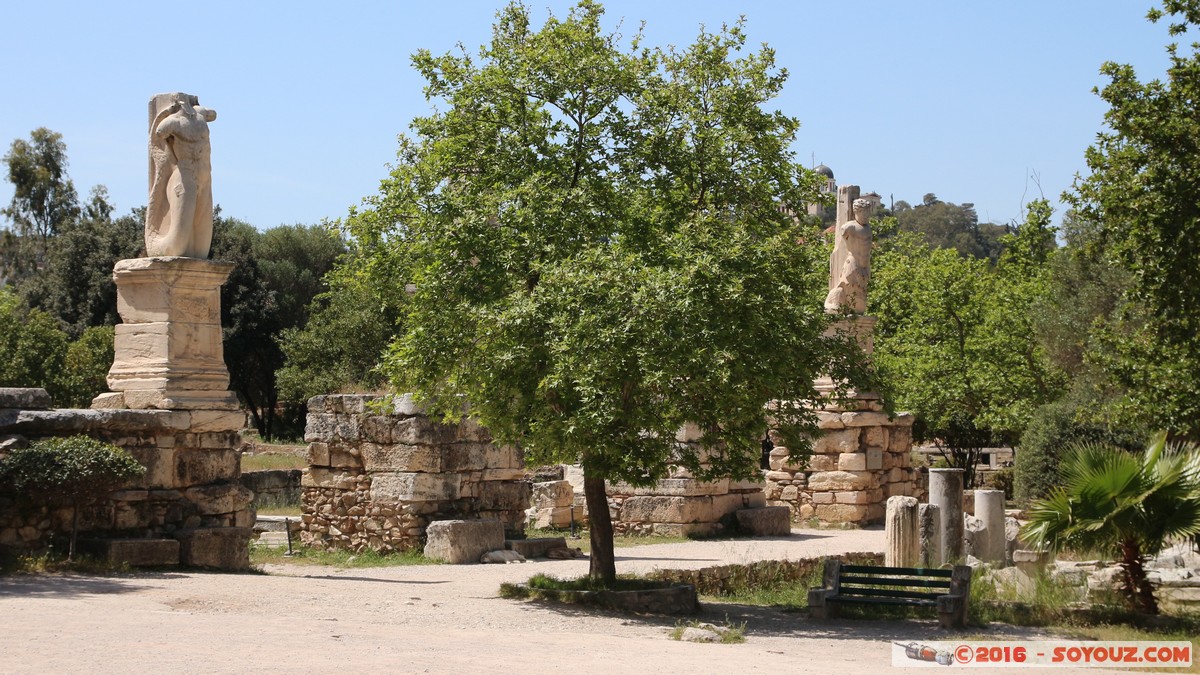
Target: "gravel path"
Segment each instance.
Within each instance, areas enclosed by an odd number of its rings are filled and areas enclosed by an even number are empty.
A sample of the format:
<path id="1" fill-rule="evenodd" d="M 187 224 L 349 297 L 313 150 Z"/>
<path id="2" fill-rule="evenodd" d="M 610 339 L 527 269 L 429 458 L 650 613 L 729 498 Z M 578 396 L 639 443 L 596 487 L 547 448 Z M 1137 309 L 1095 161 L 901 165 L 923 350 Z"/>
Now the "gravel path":
<path id="1" fill-rule="evenodd" d="M 932 621 L 810 621 L 803 615 L 764 608 L 708 603 L 701 620 L 746 623 L 747 643 L 731 645 L 681 643 L 665 637 L 677 620 L 504 600 L 495 596 L 501 581 L 521 581 L 538 572 L 568 577 L 587 573 L 586 559 L 503 565 L 429 566 L 353 569 L 271 565 L 265 575 L 186 572 L 139 573 L 109 577 L 67 575 L 0 577 L 0 672 L 7 673 L 238 673 L 249 672 L 292 673 L 471 673 L 501 671 L 519 673 L 585 672 L 590 673 L 834 673 L 873 675 L 891 667 L 891 641 L 952 639 Z M 768 559 L 804 558 L 839 552 L 883 550 L 882 530 L 797 530 L 787 538 L 654 545 L 617 549 L 618 572 L 691 568 Z M 1035 639 L 1041 635 L 1034 630 L 976 631 L 969 639 Z"/>

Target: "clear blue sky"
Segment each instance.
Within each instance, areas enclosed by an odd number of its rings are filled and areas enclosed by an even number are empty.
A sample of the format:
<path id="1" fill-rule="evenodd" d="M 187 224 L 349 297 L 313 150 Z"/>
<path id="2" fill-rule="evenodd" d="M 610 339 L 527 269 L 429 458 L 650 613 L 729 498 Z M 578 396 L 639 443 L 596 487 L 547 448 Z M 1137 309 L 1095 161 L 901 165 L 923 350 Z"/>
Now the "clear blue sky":
<path id="1" fill-rule="evenodd" d="M 408 56 L 420 47 L 443 53 L 461 42 L 472 50 L 487 41 L 498 2 L 263 2 L 149 3 L 36 1 L 0 4 L 0 73 L 0 147 L 42 125 L 61 133 L 68 146 L 71 176 L 82 198 L 93 184 L 105 184 L 120 214 L 146 202 L 146 101 L 155 92 L 191 92 L 220 115 L 211 128 L 215 199 L 227 214 L 263 227 L 339 218 L 378 186 L 411 119 L 430 110 Z M 1040 176 L 1041 192 L 1055 201 L 1084 167 L 1083 152 L 1101 128 L 1105 106 L 1090 90 L 1104 81 L 1097 71 L 1106 59 L 1133 64 L 1142 78 L 1160 77 L 1166 69 L 1166 28 L 1143 20 L 1152 0 L 1009 0 L 1005 2 L 677 2 L 606 2 L 610 26 L 623 19 L 630 30 L 645 19 L 648 44 L 689 44 L 702 24 L 717 26 L 745 13 L 751 43 L 768 42 L 792 77 L 774 106 L 803 122 L 794 150 L 803 164 L 826 163 L 842 182 L 917 204 L 928 191 L 954 203 L 974 202 L 982 220 L 1004 223 L 1020 217 L 1022 204 L 1040 193 L 1030 175 Z M 536 17 L 567 12 L 568 1 L 533 1 Z M 8 205 L 13 189 L 0 181 L 0 203 Z"/>

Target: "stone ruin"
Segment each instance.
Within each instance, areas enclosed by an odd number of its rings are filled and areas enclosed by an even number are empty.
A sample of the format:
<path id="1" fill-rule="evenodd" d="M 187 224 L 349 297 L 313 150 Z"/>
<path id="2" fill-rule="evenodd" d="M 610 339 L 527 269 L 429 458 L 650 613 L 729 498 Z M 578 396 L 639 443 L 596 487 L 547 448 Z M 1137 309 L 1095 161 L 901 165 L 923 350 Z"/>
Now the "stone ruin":
<path id="1" fill-rule="evenodd" d="M 90 410 L 54 410 L 46 393 L 0 395 L 0 432 L 7 447 L 46 437 L 85 434 L 127 449 L 147 470 L 143 478 L 114 493 L 107 501 L 83 514 L 82 531 L 110 561 L 137 564 L 182 564 L 235 570 L 248 568 L 248 543 L 255 518 L 251 491 L 239 484 L 238 432 L 247 421 L 235 395 L 228 390 L 229 378 L 223 358 L 220 301 L 220 289 L 234 267 L 231 263 L 208 260 L 211 231 L 211 173 L 207 124 L 216 114 L 199 106 L 196 96 L 178 93 L 152 96 L 149 115 L 150 195 L 145 237 L 150 257 L 118 261 L 114 268 L 120 324 L 115 327 L 115 359 L 106 379 L 111 391 L 96 397 Z M 52 529 L 63 524 L 64 513 L 44 507 L 22 516 L 13 499 L 0 498 L 0 544 L 19 550 L 35 550 L 44 546 Z"/>
<path id="2" fill-rule="evenodd" d="M 332 395 L 310 398 L 305 438 L 309 443 L 309 465 L 302 478 L 302 542 L 316 548 L 389 551 L 421 549 L 429 523 L 444 520 L 496 520 L 502 524 L 507 537 L 522 537 L 532 488 L 525 478 L 522 453 L 517 448 L 492 444 L 489 432 L 468 418 L 458 425 L 447 425 L 428 416 L 412 402 L 411 396 Z"/>

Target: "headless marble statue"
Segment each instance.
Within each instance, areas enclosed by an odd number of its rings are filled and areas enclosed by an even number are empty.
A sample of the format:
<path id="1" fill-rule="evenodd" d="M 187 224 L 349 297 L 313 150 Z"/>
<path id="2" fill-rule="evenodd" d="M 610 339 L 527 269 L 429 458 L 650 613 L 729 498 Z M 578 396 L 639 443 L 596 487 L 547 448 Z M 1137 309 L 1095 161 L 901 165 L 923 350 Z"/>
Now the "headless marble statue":
<path id="1" fill-rule="evenodd" d="M 207 259 L 211 245 L 213 208 L 208 122 L 216 120 L 216 111 L 198 106 L 197 96 L 180 93 L 156 94 L 150 101 L 149 155 L 150 159 L 150 191 L 146 215 L 145 238 L 148 256 L 178 256 Z"/>
<path id="2" fill-rule="evenodd" d="M 867 199 L 855 199 L 851 206 L 851 218 L 836 227 L 834 250 L 831 256 L 831 271 L 830 289 L 824 304 L 826 311 L 833 312 L 848 311 L 855 314 L 865 314 L 867 304 L 867 289 L 870 273 L 870 259 L 872 242 L 869 221 L 875 204 Z"/>

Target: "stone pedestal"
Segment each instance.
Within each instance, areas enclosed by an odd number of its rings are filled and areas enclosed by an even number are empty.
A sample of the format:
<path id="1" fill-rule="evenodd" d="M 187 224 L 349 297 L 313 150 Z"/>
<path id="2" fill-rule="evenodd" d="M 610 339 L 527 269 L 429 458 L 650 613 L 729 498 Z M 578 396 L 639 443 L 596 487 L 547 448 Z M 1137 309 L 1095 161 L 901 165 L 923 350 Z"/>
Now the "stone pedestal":
<path id="1" fill-rule="evenodd" d="M 885 534 L 886 538 L 885 565 L 893 567 L 917 567 L 920 559 L 919 503 L 915 498 L 904 496 L 893 496 L 886 501 Z"/>
<path id="2" fill-rule="evenodd" d="M 929 471 L 929 503 L 939 507 L 940 517 L 940 534 L 942 557 L 938 565 L 948 562 L 957 563 L 963 558 L 964 525 L 963 516 L 963 470 L 949 468 L 935 469 Z"/>
<path id="3" fill-rule="evenodd" d="M 1006 546 L 1004 500 L 1004 492 L 1000 490 L 975 490 L 974 511 L 976 517 L 982 521 L 983 528 L 977 537 L 976 549 L 980 558 L 983 562 L 1003 565 L 1005 561 Z"/>
<path id="4" fill-rule="evenodd" d="M 115 360 L 106 380 L 114 393 L 102 394 L 93 401 L 93 408 L 236 410 L 238 406 L 236 396 L 228 390 L 229 378 L 223 357 L 220 311 L 220 288 L 234 267 L 232 263 L 180 257 L 153 257 L 118 261 L 113 270 L 118 293 L 118 311 L 124 322 L 115 327 Z"/>
<path id="5" fill-rule="evenodd" d="M 873 352 L 873 331 L 878 319 L 868 315 L 854 315 L 848 319 L 840 320 L 835 322 L 829 326 L 824 335 L 830 337 L 841 334 L 854 338 L 864 353 L 869 357 Z M 879 395 L 873 392 L 851 392 L 852 396 L 862 402 L 862 409 L 871 410 L 881 410 L 883 406 L 879 405 Z M 832 379 L 828 375 L 817 378 L 814 382 L 814 386 L 818 392 L 828 395 L 832 393 L 836 387 Z"/>

